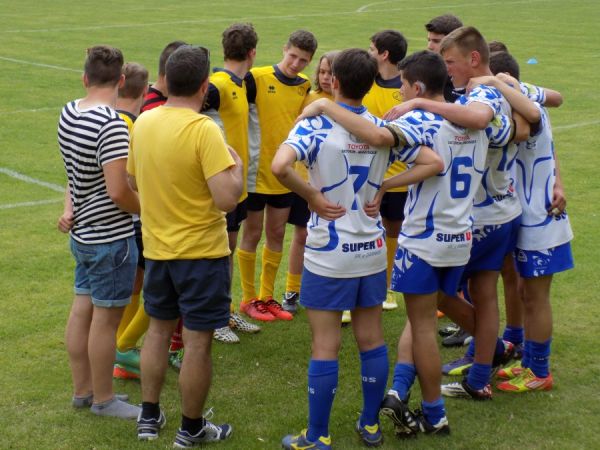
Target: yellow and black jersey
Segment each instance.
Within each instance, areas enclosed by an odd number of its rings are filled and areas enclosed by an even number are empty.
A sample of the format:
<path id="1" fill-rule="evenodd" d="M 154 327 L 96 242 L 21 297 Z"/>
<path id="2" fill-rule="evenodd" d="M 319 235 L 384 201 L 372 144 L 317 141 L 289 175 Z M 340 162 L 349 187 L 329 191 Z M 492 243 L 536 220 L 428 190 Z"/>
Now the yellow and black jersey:
<path id="1" fill-rule="evenodd" d="M 304 74 L 300 74 L 294 78 L 289 78 L 283 74 L 277 65 L 253 68 L 245 79 L 246 82 L 250 112 L 249 137 L 248 192 L 267 194 L 281 194 L 291 192 L 280 183 L 271 172 L 271 164 L 274 156 L 281 143 L 287 138 L 310 90 L 310 82 Z"/>
<path id="2" fill-rule="evenodd" d="M 215 68 L 211 76 L 207 98 L 202 112 L 216 121 L 224 132 L 226 141 L 239 155 L 243 163 L 244 171 L 244 186 L 242 195 L 238 201 L 244 200 L 247 196 L 247 172 L 249 155 L 248 154 L 248 116 L 249 112 L 245 82 L 233 73 L 225 69 Z"/>
<path id="3" fill-rule="evenodd" d="M 372 114 L 380 118 L 387 112 L 395 106 L 401 103 L 403 99 L 400 90 L 402 84 L 399 76 L 386 80 L 385 81 L 378 74 L 372 87 L 363 99 L 363 104 L 368 110 Z M 396 161 L 390 166 L 385 174 L 384 178 L 389 178 L 406 170 L 406 164 Z M 388 192 L 406 192 L 408 187 L 391 188 Z"/>

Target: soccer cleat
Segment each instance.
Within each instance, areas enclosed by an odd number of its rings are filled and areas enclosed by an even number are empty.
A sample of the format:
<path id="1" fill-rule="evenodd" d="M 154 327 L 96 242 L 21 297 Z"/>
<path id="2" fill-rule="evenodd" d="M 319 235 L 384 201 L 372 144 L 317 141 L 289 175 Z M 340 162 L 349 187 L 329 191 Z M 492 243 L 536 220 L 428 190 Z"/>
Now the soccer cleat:
<path id="1" fill-rule="evenodd" d="M 182 365 L 184 354 L 184 348 L 182 348 L 176 351 L 169 351 L 169 363 L 176 371 L 180 370 Z"/>
<path id="2" fill-rule="evenodd" d="M 530 368 L 526 368 L 520 375 L 510 380 L 499 383 L 497 387 L 500 391 L 519 393 L 535 391 L 547 391 L 552 389 L 553 385 L 553 378 L 551 374 L 544 378 L 538 377 L 534 374 Z"/>
<path id="3" fill-rule="evenodd" d="M 307 450 L 311 449 L 322 450 L 331 450 L 331 440 L 330 436 L 321 436 L 318 440 L 314 442 L 310 441 L 306 438 L 307 429 L 301 431 L 300 435 L 289 435 L 285 436 L 282 440 L 282 448 L 289 450 Z"/>
<path id="4" fill-rule="evenodd" d="M 447 397 L 462 398 L 477 400 L 492 400 L 492 390 L 490 384 L 488 384 L 482 389 L 477 390 L 468 385 L 468 384 L 465 378 L 460 382 L 454 382 L 447 384 L 441 386 L 441 394 Z"/>
<path id="5" fill-rule="evenodd" d="M 397 308 L 398 308 L 397 298 L 397 294 L 393 291 L 388 289 L 387 293 L 386 298 L 382 305 L 383 310 L 393 310 Z"/>
<path id="6" fill-rule="evenodd" d="M 240 311 L 249 317 L 256 320 L 268 322 L 276 320 L 275 316 L 271 313 L 264 302 L 257 299 L 253 299 L 248 302 L 242 302 L 240 305 Z"/>
<path id="7" fill-rule="evenodd" d="M 408 407 L 408 397 L 406 401 L 401 400 L 398 394 L 395 390 L 390 390 L 385 396 L 381 406 L 380 412 L 391 419 L 394 424 L 395 434 L 400 438 L 416 436 L 418 429 L 418 425 L 413 414 Z"/>
<path id="8" fill-rule="evenodd" d="M 245 320 L 243 317 L 236 313 L 232 313 L 230 319 L 230 327 L 235 330 L 247 333 L 257 333 L 262 329 L 257 325 L 252 323 Z"/>
<path id="9" fill-rule="evenodd" d="M 134 380 L 140 380 L 140 370 L 138 369 L 118 364 L 115 364 L 113 370 L 113 378 L 125 380 L 129 379 Z"/>
<path id="10" fill-rule="evenodd" d="M 360 423 L 360 419 L 358 419 L 356 423 L 356 428 L 355 428 L 361 439 L 363 444 L 368 447 L 377 447 L 383 445 L 383 435 L 378 424 L 361 426 Z"/>
<path id="11" fill-rule="evenodd" d="M 455 323 L 451 323 L 443 327 L 442 327 L 438 330 L 438 334 L 442 337 L 447 337 L 453 334 L 460 329 L 459 328 Z"/>
<path id="12" fill-rule="evenodd" d="M 445 317 L 445 315 L 442 311 L 438 310 L 437 309 L 436 315 L 438 319 L 441 318 Z"/>
<path id="13" fill-rule="evenodd" d="M 348 324 L 351 323 L 352 318 L 351 315 L 351 311 L 347 310 L 344 310 L 342 315 L 341 322 L 343 326 Z"/>
<path id="14" fill-rule="evenodd" d="M 456 332 L 445 338 L 441 342 L 444 347 L 448 347 L 461 346 L 468 345 L 471 341 L 473 339 L 471 335 L 461 328 L 459 328 Z"/>
<path id="15" fill-rule="evenodd" d="M 218 328 L 214 330 L 213 337 L 216 340 L 220 342 L 232 344 L 233 343 L 239 343 L 240 341 L 239 337 L 233 332 L 229 326 Z"/>
<path id="16" fill-rule="evenodd" d="M 271 297 L 264 298 L 265 305 L 269 312 L 276 318 L 280 320 L 284 320 L 289 321 L 293 319 L 293 315 L 289 312 L 283 310 L 282 306 L 275 300 Z"/>
<path id="17" fill-rule="evenodd" d="M 139 369 L 140 365 L 140 350 L 136 348 L 134 348 L 121 352 L 117 348 L 116 353 L 115 363 L 122 366 L 126 366 Z"/>
<path id="18" fill-rule="evenodd" d="M 500 355 L 495 355 L 492 364 L 493 369 L 496 370 L 501 366 L 506 365 L 510 361 L 514 354 L 514 346 L 510 341 L 503 340 L 504 348 L 504 352 Z"/>
<path id="19" fill-rule="evenodd" d="M 297 314 L 298 308 L 299 292 L 290 291 L 284 293 L 283 297 L 282 306 L 283 310 L 292 314 Z"/>
<path id="20" fill-rule="evenodd" d="M 137 420 L 137 432 L 139 440 L 155 440 L 159 437 L 159 432 L 166 424 L 166 418 L 162 410 L 161 410 L 158 418 L 142 418 L 142 414 L 141 410 Z"/>
<path id="21" fill-rule="evenodd" d="M 437 424 L 430 424 L 427 420 L 423 414 L 422 410 L 417 410 L 413 413 L 415 414 L 415 419 L 418 425 L 419 431 L 425 434 L 434 435 L 446 436 L 450 434 L 450 429 L 446 415 L 440 419 Z"/>
<path id="22" fill-rule="evenodd" d="M 216 425 L 206 420 L 204 426 L 197 434 L 193 435 L 186 431 L 179 428 L 176 435 L 173 447 L 178 448 L 189 448 L 199 446 L 205 443 L 221 441 L 226 439 L 232 435 L 232 427 L 228 424 Z"/>
<path id="23" fill-rule="evenodd" d="M 458 376 L 466 374 L 473 364 L 474 358 L 466 355 L 458 359 L 450 362 L 442 366 L 442 374 L 452 376 Z"/>
<path id="24" fill-rule="evenodd" d="M 499 369 L 496 375 L 499 379 L 508 380 L 518 377 L 520 375 L 525 371 L 521 364 L 521 360 L 517 360 L 508 365 L 503 368 Z"/>

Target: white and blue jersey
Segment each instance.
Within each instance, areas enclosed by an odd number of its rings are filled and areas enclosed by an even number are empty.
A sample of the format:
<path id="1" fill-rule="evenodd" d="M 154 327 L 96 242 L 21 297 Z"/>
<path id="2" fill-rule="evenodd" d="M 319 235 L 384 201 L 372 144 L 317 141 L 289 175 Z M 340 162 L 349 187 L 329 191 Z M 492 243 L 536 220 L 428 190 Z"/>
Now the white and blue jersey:
<path id="1" fill-rule="evenodd" d="M 473 200 L 480 185 L 485 170 L 486 158 L 489 144 L 504 145 L 511 136 L 511 122 L 507 116 L 498 115 L 486 130 L 469 130 L 449 122 L 439 115 L 420 110 L 413 110 L 395 121 L 388 124 L 388 128 L 396 134 L 401 142 L 406 142 L 407 149 L 422 145 L 430 147 L 440 156 L 444 164 L 444 169 L 435 176 L 410 186 L 405 211 L 405 218 L 398 240 L 399 246 L 422 259 L 433 267 L 448 267 L 465 265 L 469 258 L 472 242 L 472 217 Z"/>
<path id="2" fill-rule="evenodd" d="M 475 225 L 497 225 L 510 222 L 521 214 L 521 207 L 515 189 L 513 170 L 517 152 L 517 146 L 513 142 L 500 145 L 491 141 L 480 188 L 475 196 L 473 214 Z M 487 86 L 481 85 L 474 88 L 468 96 L 461 96 L 456 102 L 465 105 L 475 102 L 484 103 L 491 108 L 495 117 L 499 115 L 510 117 L 512 113 L 510 105 L 497 89 Z"/>
<path id="3" fill-rule="evenodd" d="M 524 250 L 547 250 L 568 242 L 574 237 L 566 211 L 559 216 L 549 215 L 548 211 L 551 207 L 556 176 L 556 167 L 552 132 L 548 113 L 545 108 L 536 103 L 542 113 L 537 133 L 526 141 L 519 144 L 519 151 L 517 159 L 517 192 L 523 208 L 523 213 L 517 241 L 517 248 Z"/>
<path id="4" fill-rule="evenodd" d="M 366 202 L 371 201 L 380 187 L 385 172 L 389 164 L 397 159 L 407 163 L 413 162 L 418 155 L 419 147 L 388 150 L 373 147 L 361 141 L 326 115 L 322 115 L 304 120 L 295 126 L 285 143 L 296 151 L 298 160 L 303 162 L 308 168 L 310 184 L 321 191 L 330 202 L 341 205 L 346 209 L 346 215 L 334 221 L 327 221 L 312 211 L 309 222 L 304 261 L 306 269 L 315 274 L 328 277 L 345 278 L 362 277 L 386 270 L 386 257 L 385 232 L 380 218 L 368 217 L 363 208 Z M 341 105 L 382 127 L 384 122 L 367 112 L 366 107 L 354 108 Z"/>

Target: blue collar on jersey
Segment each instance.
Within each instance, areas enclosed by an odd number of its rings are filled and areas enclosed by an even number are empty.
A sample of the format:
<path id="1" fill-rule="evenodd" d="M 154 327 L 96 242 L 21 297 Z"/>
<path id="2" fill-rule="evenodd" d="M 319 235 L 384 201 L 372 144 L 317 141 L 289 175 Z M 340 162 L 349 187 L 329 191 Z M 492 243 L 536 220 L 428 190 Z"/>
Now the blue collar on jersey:
<path id="1" fill-rule="evenodd" d="M 383 79 L 380 74 L 377 74 L 375 80 L 375 84 L 383 88 L 388 88 L 399 89 L 402 85 L 401 78 L 399 75 L 390 79 Z"/>
<path id="2" fill-rule="evenodd" d="M 212 73 L 220 72 L 224 72 L 228 74 L 231 78 L 231 79 L 238 87 L 242 87 L 243 82 L 244 81 L 237 76 L 237 75 L 230 71 L 226 69 L 222 68 L 214 68 Z"/>
<path id="3" fill-rule="evenodd" d="M 348 105 L 342 102 L 337 102 L 337 104 L 348 110 L 357 114 L 361 114 L 368 110 L 367 109 L 367 108 L 363 105 L 356 107 Z"/>

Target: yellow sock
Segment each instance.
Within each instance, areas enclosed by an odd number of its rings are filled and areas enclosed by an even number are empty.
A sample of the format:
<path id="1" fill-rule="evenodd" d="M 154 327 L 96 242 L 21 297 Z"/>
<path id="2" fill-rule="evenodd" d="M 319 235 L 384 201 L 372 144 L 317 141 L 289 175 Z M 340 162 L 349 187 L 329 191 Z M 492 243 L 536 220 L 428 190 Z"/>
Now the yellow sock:
<path id="1" fill-rule="evenodd" d="M 397 238 L 386 237 L 387 257 L 387 285 L 389 289 L 391 279 L 392 269 L 393 271 L 394 262 L 397 246 Z"/>
<path id="2" fill-rule="evenodd" d="M 281 252 L 276 252 L 269 249 L 265 246 L 263 247 L 262 258 L 262 270 L 260 278 L 260 299 L 264 299 L 273 296 L 274 286 L 277 273 L 283 253 Z"/>
<path id="3" fill-rule="evenodd" d="M 255 276 L 256 252 L 247 252 L 238 248 L 236 251 L 238 259 L 238 263 L 242 290 L 242 302 L 246 302 L 257 297 L 255 287 Z"/>
<path id="4" fill-rule="evenodd" d="M 302 274 L 293 274 L 288 271 L 287 273 L 286 282 L 286 292 L 300 292 L 301 280 Z"/>
<path id="5" fill-rule="evenodd" d="M 140 302 L 136 313 L 125 330 L 123 332 L 117 341 L 117 349 L 120 351 L 124 351 L 136 347 L 137 343 L 147 330 L 149 325 L 149 317 L 145 312 L 143 303 Z"/>
<path id="6" fill-rule="evenodd" d="M 127 305 L 123 313 L 117 332 L 116 336 L 118 340 L 128 326 L 131 321 L 135 315 L 138 309 L 139 304 L 140 294 L 132 294 L 131 298 L 131 302 Z"/>

